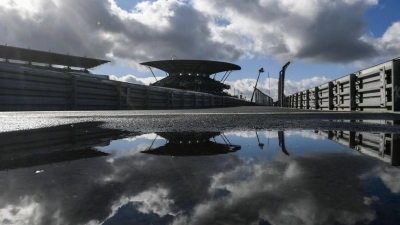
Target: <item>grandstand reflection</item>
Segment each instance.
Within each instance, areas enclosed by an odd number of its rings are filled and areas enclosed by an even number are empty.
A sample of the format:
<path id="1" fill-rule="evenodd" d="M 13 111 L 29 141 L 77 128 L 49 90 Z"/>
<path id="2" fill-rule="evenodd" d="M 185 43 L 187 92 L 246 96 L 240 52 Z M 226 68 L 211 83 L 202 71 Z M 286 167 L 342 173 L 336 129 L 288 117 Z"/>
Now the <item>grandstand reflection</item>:
<path id="1" fill-rule="evenodd" d="M 167 143 L 163 146 L 158 147 L 153 149 L 149 148 L 148 150 L 142 151 L 142 153 L 157 155 L 182 156 L 202 156 L 211 155 L 226 154 L 240 150 L 242 146 L 231 144 L 230 142 L 224 134 L 219 132 L 157 132 L 156 134 L 162 137 L 167 140 Z M 224 143 L 218 143 L 214 138 L 220 136 Z"/>
<path id="2" fill-rule="evenodd" d="M 21 168 L 31 167 L 56 163 L 67 162 L 75 160 L 106 156 L 110 154 L 96 150 L 95 147 L 106 146 L 110 144 L 110 141 L 119 139 L 134 135 L 135 133 L 117 130 L 105 129 L 98 126 L 102 123 L 94 122 L 89 123 L 82 123 L 56 126 L 54 127 L 4 133 L 0 133 L 0 142 L 2 143 L 0 147 L 0 170 L 9 170 Z"/>

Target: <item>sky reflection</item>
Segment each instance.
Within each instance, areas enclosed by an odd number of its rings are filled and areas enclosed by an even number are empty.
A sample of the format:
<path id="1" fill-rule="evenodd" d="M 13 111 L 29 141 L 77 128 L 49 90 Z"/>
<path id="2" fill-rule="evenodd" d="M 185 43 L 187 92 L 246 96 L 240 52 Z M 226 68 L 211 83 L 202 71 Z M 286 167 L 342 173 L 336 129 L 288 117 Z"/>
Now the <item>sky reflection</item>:
<path id="1" fill-rule="evenodd" d="M 358 152 L 343 141 L 349 139 L 345 133 L 336 132 L 328 133 L 312 131 L 282 131 L 280 136 L 277 131 L 260 130 L 217 133 L 202 134 L 194 133 L 162 133 L 138 134 L 107 130 L 85 125 L 84 129 L 90 131 L 84 142 L 79 142 L 84 136 L 79 136 L 74 146 L 66 150 L 78 152 L 88 148 L 92 151 L 102 152 L 102 156 L 88 157 L 83 155 L 63 161 L 43 163 L 51 152 L 37 151 L 33 148 L 18 151 L 32 154 L 14 155 L 15 160 L 21 157 L 32 164 L 3 170 L 0 174 L 0 222 L 8 224 L 203 224 L 395 224 L 400 218 L 400 172 L 398 167 L 391 166 L 387 161 Z M 185 156 L 146 154 L 142 151 L 151 151 L 175 142 L 185 139 Z M 241 146 L 234 151 L 203 155 L 198 155 L 199 145 L 196 140 L 215 143 L 211 146 Z M 367 141 L 367 134 L 348 134 L 356 139 L 350 145 L 360 146 L 374 141 Z M 31 155 L 42 156 L 41 163 L 35 165 Z M 386 145 L 397 140 L 392 136 L 386 135 Z M 11 153 L 2 149 L 1 161 Z M 282 149 L 282 134 L 288 156 Z M 16 143 L 9 142 L 8 148 L 14 148 Z M 381 135 L 370 134 L 371 140 Z M 374 151 L 374 146 L 369 144 L 369 150 Z M 194 149 L 194 155 L 190 156 L 190 149 Z M 101 142 L 96 139 L 101 134 Z M 376 151 L 379 156 L 379 143 Z"/>

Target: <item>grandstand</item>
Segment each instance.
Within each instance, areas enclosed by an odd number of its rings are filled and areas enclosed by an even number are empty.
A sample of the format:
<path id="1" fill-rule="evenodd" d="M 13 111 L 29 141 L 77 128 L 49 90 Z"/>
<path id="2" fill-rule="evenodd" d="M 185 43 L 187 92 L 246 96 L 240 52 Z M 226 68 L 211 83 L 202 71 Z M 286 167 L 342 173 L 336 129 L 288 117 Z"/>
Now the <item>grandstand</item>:
<path id="1" fill-rule="evenodd" d="M 82 72 L 89 73 L 88 69 L 90 69 L 109 62 L 110 61 L 105 60 L 83 57 L 75 56 L 43 51 L 15 47 L 4 45 L 0 45 L 0 59 L 3 59 L 4 62 L 16 64 L 25 64 L 25 66 L 29 66 L 33 67 L 42 68 L 59 71 L 78 72 Z"/>
<path id="2" fill-rule="evenodd" d="M 156 68 L 166 72 L 168 76 L 150 85 L 156 86 L 188 90 L 208 93 L 216 95 L 224 95 L 223 89 L 230 89 L 230 86 L 225 84 L 224 83 L 232 71 L 241 69 L 241 67 L 237 65 L 225 62 L 201 60 L 165 60 L 161 61 L 153 61 L 141 63 L 141 64 L 149 67 L 152 72 L 151 67 Z M 216 80 L 215 75 L 221 72 L 225 72 L 224 76 L 222 77 L 220 81 Z M 211 78 L 212 74 L 215 76 Z"/>

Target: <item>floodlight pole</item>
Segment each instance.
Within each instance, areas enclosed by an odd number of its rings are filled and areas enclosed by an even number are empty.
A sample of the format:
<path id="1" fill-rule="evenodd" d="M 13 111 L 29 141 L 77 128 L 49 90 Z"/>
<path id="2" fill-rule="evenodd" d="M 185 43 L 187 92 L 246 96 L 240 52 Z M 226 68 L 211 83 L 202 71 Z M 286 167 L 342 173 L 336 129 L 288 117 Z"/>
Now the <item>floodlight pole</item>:
<path id="1" fill-rule="evenodd" d="M 261 73 L 265 71 L 264 70 L 262 67 L 259 71 L 258 77 L 255 85 L 254 88 L 250 102 L 254 101 L 253 100 L 254 94 L 257 87 L 258 81 Z"/>

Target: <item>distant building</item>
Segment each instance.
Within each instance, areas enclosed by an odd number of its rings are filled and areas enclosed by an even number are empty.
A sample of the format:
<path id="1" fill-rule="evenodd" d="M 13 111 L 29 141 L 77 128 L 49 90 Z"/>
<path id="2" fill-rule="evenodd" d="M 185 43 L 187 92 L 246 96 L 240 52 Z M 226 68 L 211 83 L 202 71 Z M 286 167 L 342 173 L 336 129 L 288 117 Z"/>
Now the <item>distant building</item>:
<path id="1" fill-rule="evenodd" d="M 229 63 L 216 61 L 196 60 L 165 60 L 161 61 L 153 61 L 141 63 L 141 65 L 148 66 L 151 70 L 151 67 L 159 69 L 166 72 L 167 77 L 160 80 L 150 85 L 155 86 L 166 87 L 180 89 L 194 91 L 209 93 L 217 95 L 226 95 L 223 89 L 230 89 L 229 85 L 224 84 L 224 82 L 228 77 L 232 71 L 241 69 L 241 67 L 237 65 Z M 216 74 L 221 72 L 226 72 L 219 82 L 214 79 Z M 210 76 L 214 75 L 214 77 Z"/>

